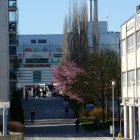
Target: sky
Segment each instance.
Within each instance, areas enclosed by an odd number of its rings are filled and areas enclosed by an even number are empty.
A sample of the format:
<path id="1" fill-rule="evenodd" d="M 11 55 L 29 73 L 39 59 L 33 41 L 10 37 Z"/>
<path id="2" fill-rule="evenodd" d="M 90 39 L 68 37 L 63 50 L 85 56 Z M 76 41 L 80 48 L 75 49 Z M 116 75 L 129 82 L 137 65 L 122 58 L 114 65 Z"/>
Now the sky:
<path id="1" fill-rule="evenodd" d="M 18 4 L 18 26 L 19 34 L 62 34 L 63 32 L 63 25 L 65 16 L 69 14 L 69 12 L 70 6 L 73 0 L 17 0 Z M 108 30 L 111 31 L 120 31 L 120 26 L 127 20 L 136 13 L 136 6 L 140 4 L 140 0 L 98 0 L 98 17 L 99 21 L 108 21 Z M 85 0 L 78 0 L 79 3 L 84 1 Z M 87 0 L 86 0 L 87 3 L 89 1 Z"/>

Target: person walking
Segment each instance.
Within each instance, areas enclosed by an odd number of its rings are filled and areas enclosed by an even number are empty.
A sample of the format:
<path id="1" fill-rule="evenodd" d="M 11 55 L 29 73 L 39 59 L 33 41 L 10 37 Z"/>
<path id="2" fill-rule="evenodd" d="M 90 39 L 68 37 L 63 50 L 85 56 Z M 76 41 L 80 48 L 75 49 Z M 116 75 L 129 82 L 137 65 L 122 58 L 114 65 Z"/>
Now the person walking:
<path id="1" fill-rule="evenodd" d="M 99 127 L 99 123 L 97 119 L 94 119 L 93 124 L 94 134 L 97 135 L 97 131 Z"/>
<path id="2" fill-rule="evenodd" d="M 33 124 L 34 123 L 35 115 L 35 111 L 33 109 L 31 112 L 31 123 Z"/>
<path id="3" fill-rule="evenodd" d="M 28 101 L 29 92 L 30 91 L 26 90 L 25 97 L 26 97 L 26 101 Z"/>
<path id="4" fill-rule="evenodd" d="M 79 128 L 80 122 L 79 118 L 76 118 L 75 124 L 76 132 L 79 132 Z"/>
<path id="5" fill-rule="evenodd" d="M 69 110 L 69 106 L 67 106 L 69 105 L 65 106 L 64 112 L 65 110 L 65 115 L 67 118 Z"/>

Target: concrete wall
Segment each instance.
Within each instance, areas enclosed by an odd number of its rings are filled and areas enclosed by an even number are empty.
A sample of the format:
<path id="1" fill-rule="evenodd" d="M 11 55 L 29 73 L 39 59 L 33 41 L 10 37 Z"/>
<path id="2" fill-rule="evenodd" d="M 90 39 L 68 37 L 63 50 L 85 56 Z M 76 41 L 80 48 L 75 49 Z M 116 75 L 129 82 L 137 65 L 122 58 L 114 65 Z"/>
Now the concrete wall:
<path id="1" fill-rule="evenodd" d="M 24 137 L 22 133 L 16 133 L 12 135 L 2 136 L 0 136 L 0 140 L 24 140 Z"/>
<path id="2" fill-rule="evenodd" d="M 9 50 L 8 46 L 9 42 L 8 39 L 9 41 L 8 32 L 8 0 L 0 0 L 0 99 L 2 100 L 6 100 L 8 99 L 9 89 Z"/>

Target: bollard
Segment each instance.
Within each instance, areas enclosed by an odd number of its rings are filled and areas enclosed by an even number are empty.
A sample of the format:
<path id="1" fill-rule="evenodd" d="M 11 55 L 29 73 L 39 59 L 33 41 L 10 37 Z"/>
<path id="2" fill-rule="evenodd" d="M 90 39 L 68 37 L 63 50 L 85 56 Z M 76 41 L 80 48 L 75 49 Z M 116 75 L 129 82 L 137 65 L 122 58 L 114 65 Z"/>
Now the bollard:
<path id="1" fill-rule="evenodd" d="M 122 133 L 120 131 L 118 134 L 118 138 L 121 139 L 122 137 Z"/>

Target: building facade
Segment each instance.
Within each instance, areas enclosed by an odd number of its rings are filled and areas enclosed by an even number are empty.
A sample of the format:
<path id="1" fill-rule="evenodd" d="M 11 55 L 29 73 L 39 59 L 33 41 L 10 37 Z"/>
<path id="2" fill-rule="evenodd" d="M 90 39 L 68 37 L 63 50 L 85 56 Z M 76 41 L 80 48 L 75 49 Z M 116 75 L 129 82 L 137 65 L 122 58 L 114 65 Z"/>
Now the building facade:
<path id="1" fill-rule="evenodd" d="M 129 19 L 122 25 L 121 26 L 121 61 L 122 87 L 122 104 L 124 112 L 124 136 L 125 138 L 136 139 L 138 133 L 139 135 L 140 133 L 140 14 L 139 9 L 134 16 L 133 16 Z M 138 139 L 140 140 L 140 134 Z"/>
<path id="2" fill-rule="evenodd" d="M 23 88 L 23 93 L 25 93 L 25 89 L 27 88 L 31 88 L 29 89 L 32 90 L 34 86 L 38 86 L 40 84 L 46 86 L 44 85 L 48 85 L 52 84 L 53 80 L 53 69 L 60 63 L 62 56 L 62 41 L 63 35 L 56 34 L 53 35 L 19 35 L 18 38 L 19 45 L 18 48 L 18 57 L 20 65 L 17 75 L 17 84 L 18 88 Z"/>
<path id="3" fill-rule="evenodd" d="M 16 37 L 17 31 L 17 4 L 16 0 L 0 0 L 0 19 L 1 17 L 0 24 L 0 96 L 1 100 L 7 100 L 9 97 L 9 93 L 11 92 L 11 88 L 15 88 L 16 86 L 16 78 L 12 76 L 13 74 L 16 75 L 14 69 L 13 65 L 13 61 L 16 56 L 16 51 L 17 41 Z"/>
<path id="4" fill-rule="evenodd" d="M 10 94 L 16 87 L 17 79 L 17 71 L 18 67 L 17 60 L 17 51 L 18 39 L 17 41 L 18 27 L 17 29 L 18 25 L 17 26 L 18 22 L 18 15 L 17 4 L 17 0 L 8 0 L 8 7 L 9 11 L 8 16 L 9 17 L 8 22 L 8 29 L 9 45 L 9 90 Z"/>
<path id="5" fill-rule="evenodd" d="M 0 0 L 0 19 L 1 17 L 0 24 L 0 99 L 2 100 L 6 100 L 8 99 L 9 89 L 9 46 L 8 48 L 9 44 L 9 43 L 8 39 L 9 41 L 8 33 L 9 35 L 8 28 L 8 0 Z"/>

